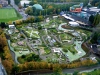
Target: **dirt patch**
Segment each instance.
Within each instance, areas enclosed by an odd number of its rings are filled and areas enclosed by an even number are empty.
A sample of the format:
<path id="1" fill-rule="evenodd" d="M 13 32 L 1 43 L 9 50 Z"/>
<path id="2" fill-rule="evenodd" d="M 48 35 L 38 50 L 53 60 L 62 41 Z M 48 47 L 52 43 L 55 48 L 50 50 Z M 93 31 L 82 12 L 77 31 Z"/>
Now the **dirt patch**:
<path id="1" fill-rule="evenodd" d="M 71 29 L 71 27 L 67 25 L 62 25 L 61 27 L 65 29 Z"/>

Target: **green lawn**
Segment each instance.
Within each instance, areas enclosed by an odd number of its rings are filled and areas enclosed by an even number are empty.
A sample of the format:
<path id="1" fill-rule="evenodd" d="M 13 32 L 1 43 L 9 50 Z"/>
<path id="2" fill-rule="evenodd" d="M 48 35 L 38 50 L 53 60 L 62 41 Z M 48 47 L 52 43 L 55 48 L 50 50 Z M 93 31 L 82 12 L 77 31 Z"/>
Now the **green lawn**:
<path id="1" fill-rule="evenodd" d="M 14 9 L 13 8 L 7 9 L 3 8 L 5 9 L 0 9 L 0 22 L 5 22 L 12 21 L 22 18 L 20 14 Z"/>
<path id="2" fill-rule="evenodd" d="M 28 36 L 28 37 L 35 38 L 40 38 L 39 34 L 38 36 L 38 31 L 37 31 L 27 30 L 29 31 L 25 31 Z"/>
<path id="3" fill-rule="evenodd" d="M 62 40 L 70 40 L 74 37 L 66 33 L 61 33 L 60 36 Z"/>
<path id="4" fill-rule="evenodd" d="M 91 35 L 93 33 L 90 31 L 81 29 L 77 29 L 75 30 L 81 33 L 82 34 L 83 32 L 86 36 L 87 34 L 87 37 Z"/>
<path id="5" fill-rule="evenodd" d="M 46 54 L 49 54 L 51 51 L 46 47 L 45 46 L 44 50 Z"/>
<path id="6" fill-rule="evenodd" d="M 74 49 L 74 45 L 63 45 L 62 49 L 63 47 L 63 51 L 68 52 L 68 49 L 72 54 L 76 54 L 77 52 L 75 48 Z M 66 49 L 67 49 L 67 50 L 66 51 Z"/>
<path id="7" fill-rule="evenodd" d="M 40 56 L 33 53 L 28 53 L 30 54 L 23 54 L 22 56 L 18 57 L 18 61 L 21 63 L 23 63 L 33 61 L 41 61 L 41 58 L 39 57 Z"/>

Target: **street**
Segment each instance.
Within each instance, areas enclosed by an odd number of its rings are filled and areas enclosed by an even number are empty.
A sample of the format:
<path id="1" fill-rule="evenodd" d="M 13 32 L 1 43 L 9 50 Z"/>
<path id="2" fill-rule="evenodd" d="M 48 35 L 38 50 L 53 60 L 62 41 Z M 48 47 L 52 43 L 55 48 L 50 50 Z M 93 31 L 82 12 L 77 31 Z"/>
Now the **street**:
<path id="1" fill-rule="evenodd" d="M 7 74 L 2 64 L 0 62 L 0 75 L 7 75 Z"/>
<path id="2" fill-rule="evenodd" d="M 21 14 L 19 15 L 22 15 L 24 21 L 25 19 L 26 21 L 27 17 L 25 14 L 24 10 L 20 11 L 22 12 L 19 12 L 18 7 L 15 3 L 14 0 L 10 0 L 11 4 L 13 7 L 14 8 Z"/>

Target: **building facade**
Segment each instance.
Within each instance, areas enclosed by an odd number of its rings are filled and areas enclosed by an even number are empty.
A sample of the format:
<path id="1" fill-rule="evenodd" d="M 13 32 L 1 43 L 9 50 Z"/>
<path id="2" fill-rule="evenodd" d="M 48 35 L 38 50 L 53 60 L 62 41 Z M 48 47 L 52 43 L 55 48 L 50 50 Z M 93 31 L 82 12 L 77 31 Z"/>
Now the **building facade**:
<path id="1" fill-rule="evenodd" d="M 72 5 L 74 6 L 70 7 L 70 11 L 73 12 L 81 12 L 81 11 L 83 7 L 83 3 L 78 4 L 80 5 Z"/>
<path id="2" fill-rule="evenodd" d="M 0 0 L 0 7 L 4 7 L 8 6 L 8 1 L 6 0 Z"/>

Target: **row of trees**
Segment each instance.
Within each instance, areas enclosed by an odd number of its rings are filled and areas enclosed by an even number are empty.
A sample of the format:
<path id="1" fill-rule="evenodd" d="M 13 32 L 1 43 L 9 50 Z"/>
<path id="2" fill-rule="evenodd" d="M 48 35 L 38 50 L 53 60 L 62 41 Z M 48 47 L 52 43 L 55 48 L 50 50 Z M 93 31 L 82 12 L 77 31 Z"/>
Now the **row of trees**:
<path id="1" fill-rule="evenodd" d="M 8 25 L 12 24 L 12 23 L 16 25 L 20 25 L 24 23 L 30 23 L 39 22 L 44 20 L 44 18 L 41 14 L 41 16 L 35 16 L 37 17 L 31 16 L 29 17 L 25 20 L 17 20 L 14 22 L 10 21 L 7 23 Z"/>
<path id="2" fill-rule="evenodd" d="M 19 4 L 21 0 L 14 0 L 15 4 L 18 5 Z"/>
<path id="3" fill-rule="evenodd" d="M 95 26 L 99 24 L 100 23 L 99 19 L 100 21 L 100 14 L 97 13 L 96 15 L 91 15 L 89 19 L 89 20 L 93 26 Z"/>
<path id="4" fill-rule="evenodd" d="M 35 0 L 38 2 L 45 2 L 43 3 L 48 2 L 54 2 L 52 3 L 56 2 L 57 4 L 57 2 L 61 3 L 64 2 L 62 3 L 67 2 L 87 2 L 89 0 Z"/>
<path id="5" fill-rule="evenodd" d="M 74 68 L 82 66 L 89 66 L 97 63 L 89 59 L 88 60 L 84 60 L 80 62 L 75 62 L 68 64 L 61 64 L 55 63 L 54 65 L 54 63 L 40 62 L 34 62 L 34 61 L 23 63 L 25 64 L 20 64 L 15 67 L 14 67 L 13 71 L 16 72 L 14 71 L 19 72 L 30 70 L 33 70 L 46 69 L 54 70 L 55 69 L 58 67 L 63 69 L 66 68 Z"/>
<path id="6" fill-rule="evenodd" d="M 72 6 L 72 4 L 67 4 L 59 5 L 51 4 L 53 5 L 49 4 L 50 5 L 46 4 L 40 4 L 42 5 L 44 10 L 39 10 L 34 8 L 36 7 L 27 7 L 27 9 L 25 11 L 26 14 L 31 15 L 37 16 L 40 15 L 44 15 L 42 16 L 55 14 L 60 14 L 61 11 L 69 11 L 70 6 Z"/>
<path id="7" fill-rule="evenodd" d="M 67 4 L 57 4 L 53 3 L 53 4 L 46 3 L 43 1 L 44 2 L 40 2 L 40 3 L 42 6 L 44 10 L 38 10 L 34 8 L 36 7 L 27 7 L 27 10 L 26 8 L 25 13 L 29 15 L 34 15 L 36 16 L 41 15 L 45 15 L 43 16 L 47 15 L 58 14 L 62 11 L 69 11 L 69 9 L 73 4 L 77 4 L 75 2 L 71 1 L 69 1 L 73 3 Z M 87 5 L 88 1 L 87 0 L 83 0 L 84 5 Z M 37 2 L 32 1 L 32 2 L 29 3 L 30 6 L 31 4 L 31 6 Z M 77 3 L 77 1 L 82 2 L 80 0 L 76 0 Z M 25 3 L 24 6 L 25 7 L 26 7 Z M 38 0 L 37 4 L 39 2 Z M 51 0 L 50 1 L 53 2 Z M 79 4 L 79 3 L 78 2 L 78 4 Z M 48 0 L 48 1 L 49 1 L 49 0 Z"/>
<path id="8" fill-rule="evenodd" d="M 100 7 L 100 0 L 92 0 L 91 3 L 93 6 L 96 6 Z"/>
<path id="9" fill-rule="evenodd" d="M 0 52 L 1 54 L 0 55 L 2 59 L 2 62 L 8 74 L 9 75 L 10 75 L 10 74 L 12 70 L 12 67 L 14 66 L 12 66 L 14 63 L 12 59 L 12 57 L 10 53 L 9 49 L 7 45 L 7 41 L 5 35 L 0 27 Z"/>
<path id="10" fill-rule="evenodd" d="M 43 3 L 48 2 L 61 2 L 59 3 L 66 2 L 81 2 L 85 3 L 89 0 L 31 0 L 31 3 L 30 4 L 40 3 L 43 2 Z M 19 4 L 21 0 L 14 0 L 16 5 L 18 5 Z"/>

